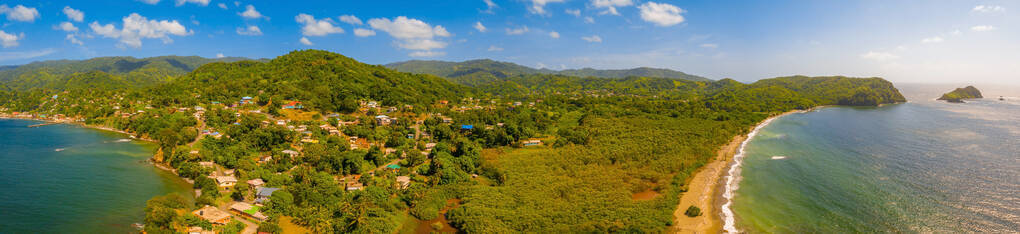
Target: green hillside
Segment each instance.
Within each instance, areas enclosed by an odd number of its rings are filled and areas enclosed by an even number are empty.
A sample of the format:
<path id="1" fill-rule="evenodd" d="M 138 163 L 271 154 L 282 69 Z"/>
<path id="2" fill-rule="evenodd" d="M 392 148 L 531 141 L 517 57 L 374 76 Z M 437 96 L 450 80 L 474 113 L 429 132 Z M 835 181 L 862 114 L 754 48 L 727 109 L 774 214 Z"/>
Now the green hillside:
<path id="1" fill-rule="evenodd" d="M 139 87 L 157 84 L 185 74 L 204 64 L 219 61 L 233 61 L 246 60 L 242 58 L 228 58 L 212 59 L 195 56 L 163 56 L 147 58 L 119 57 L 102 57 L 85 60 L 62 60 L 35 62 L 18 66 L 10 66 L 0 69 L 0 81 L 13 89 L 20 90 L 25 90 L 33 88 L 51 88 L 68 86 L 65 82 L 69 82 L 78 73 L 87 73 L 102 72 L 121 79 L 124 85 Z"/>
<path id="2" fill-rule="evenodd" d="M 163 94 L 157 97 L 157 103 L 168 105 L 186 103 L 190 105 L 215 101 L 225 103 L 235 102 L 245 96 L 256 97 L 263 102 L 274 100 L 278 103 L 287 100 L 300 100 L 309 108 L 326 111 L 350 111 L 357 100 L 366 99 L 377 100 L 387 105 L 406 104 L 430 104 L 442 99 L 456 99 L 461 96 L 468 94 L 470 90 L 465 87 L 447 82 L 441 78 L 429 75 L 418 75 L 393 71 L 382 66 L 365 64 L 339 54 L 316 50 L 305 50 L 290 53 L 265 62 L 243 61 L 228 63 L 217 62 L 204 65 L 192 72 L 172 81 L 152 89 L 151 92 Z"/>
<path id="3" fill-rule="evenodd" d="M 643 67 L 639 68 L 618 70 L 600 70 L 588 68 L 557 71 L 548 69 L 537 69 L 512 63 L 482 59 L 460 62 L 430 61 L 416 60 L 387 64 L 389 68 L 404 72 L 431 74 L 447 78 L 457 83 L 472 86 L 482 83 L 487 83 L 495 79 L 501 79 L 515 76 L 540 74 L 603 78 L 652 77 L 677 79 L 695 81 L 708 81 L 710 79 L 667 69 L 660 69 Z"/>

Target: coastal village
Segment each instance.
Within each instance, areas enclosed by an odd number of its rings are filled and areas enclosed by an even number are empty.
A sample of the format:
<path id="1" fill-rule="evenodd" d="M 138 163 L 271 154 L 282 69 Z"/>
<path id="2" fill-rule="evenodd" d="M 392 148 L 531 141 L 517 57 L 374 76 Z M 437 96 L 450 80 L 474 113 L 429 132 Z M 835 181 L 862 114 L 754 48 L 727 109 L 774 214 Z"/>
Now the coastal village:
<path id="1" fill-rule="evenodd" d="M 420 166 L 430 164 L 430 155 L 438 142 L 427 129 L 442 125 L 468 136 L 478 129 L 491 130 L 505 127 L 503 122 L 485 123 L 458 121 L 453 116 L 468 112 L 482 113 L 497 109 L 536 108 L 542 104 L 541 99 L 526 102 L 468 98 L 455 102 L 441 100 L 428 107 L 429 112 L 423 112 L 410 105 L 388 106 L 373 100 L 359 100 L 357 111 L 350 113 L 323 113 L 307 110 L 300 100 L 269 101 L 247 96 L 228 102 L 214 101 L 193 106 L 158 109 L 143 101 L 123 102 L 124 97 L 115 94 L 110 103 L 98 103 L 94 100 L 71 100 L 55 95 L 41 105 L 51 107 L 50 112 L 10 112 L 5 108 L 0 109 L 0 117 L 39 120 L 47 122 L 28 127 L 37 127 L 52 124 L 74 124 L 128 134 L 133 139 L 155 141 L 152 136 L 122 130 L 82 116 L 70 116 L 49 113 L 60 112 L 61 102 L 70 102 L 72 109 L 81 105 L 92 105 L 96 108 L 106 107 L 113 111 L 105 122 L 128 122 L 150 113 L 175 114 L 182 113 L 195 119 L 196 137 L 183 147 L 177 147 L 176 152 L 186 152 L 188 163 L 194 163 L 205 178 L 215 183 L 215 193 L 220 195 L 211 198 L 212 202 L 189 212 L 209 225 L 180 227 L 190 233 L 216 233 L 217 227 L 229 224 L 235 220 L 244 224 L 243 233 L 256 233 L 259 224 L 271 218 L 261 211 L 274 199 L 274 193 L 285 188 L 275 179 L 289 176 L 290 172 L 302 166 L 300 162 L 305 150 L 312 145 L 341 140 L 346 150 L 367 150 L 370 154 L 381 154 L 379 159 L 355 166 L 354 173 L 339 173 L 332 178 L 347 192 L 364 190 L 369 187 L 378 187 L 390 190 L 404 190 L 415 184 L 436 184 L 428 177 L 419 175 Z M 285 144 L 290 147 L 259 152 L 248 162 L 235 162 L 228 166 L 216 162 L 214 152 L 202 148 L 202 140 L 207 138 L 216 139 L 231 138 L 227 128 L 242 124 L 242 116 L 259 119 L 257 128 L 285 129 L 293 138 Z M 155 166 L 179 175 L 183 173 L 169 163 L 169 152 L 160 151 L 151 159 Z M 548 144 L 554 137 L 520 139 L 513 144 L 517 147 L 541 147 Z M 291 167 L 274 172 L 272 178 L 261 179 L 251 168 L 260 170 L 284 164 Z M 197 184 L 195 180 L 182 175 L 182 179 L 195 185 L 194 197 L 199 198 L 212 191 Z M 214 111 L 217 119 L 225 115 L 234 117 L 226 126 L 208 123 Z M 370 134 L 379 130 L 399 135 L 401 139 Z M 291 231 L 308 232 L 298 225 L 289 223 L 279 225 L 291 227 Z M 481 179 L 478 174 L 472 174 L 471 179 Z M 254 166 L 241 168 L 241 164 Z"/>

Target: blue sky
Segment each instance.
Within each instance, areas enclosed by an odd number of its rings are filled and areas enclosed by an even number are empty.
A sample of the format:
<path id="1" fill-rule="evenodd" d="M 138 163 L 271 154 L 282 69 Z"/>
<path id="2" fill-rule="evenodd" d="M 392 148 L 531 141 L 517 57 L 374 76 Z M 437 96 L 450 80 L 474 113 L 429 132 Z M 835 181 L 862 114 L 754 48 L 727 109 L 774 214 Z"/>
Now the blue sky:
<path id="1" fill-rule="evenodd" d="M 338 52 L 367 63 L 380 64 L 415 59 L 460 60 L 488 58 L 553 69 L 576 68 L 628 68 L 644 66 L 668 68 L 717 79 L 730 77 L 742 81 L 797 74 L 816 75 L 880 76 L 898 82 L 935 82 L 1020 83 L 1020 1 L 781 1 L 563 0 L 360 1 L 264 1 L 184 0 L 106 0 L 62 2 L 42 1 L 5 1 L 0 8 L 0 65 L 22 64 L 37 60 L 78 59 L 105 56 L 125 56 L 196 55 L 206 57 L 228 56 L 271 58 L 295 50 L 312 48 Z"/>

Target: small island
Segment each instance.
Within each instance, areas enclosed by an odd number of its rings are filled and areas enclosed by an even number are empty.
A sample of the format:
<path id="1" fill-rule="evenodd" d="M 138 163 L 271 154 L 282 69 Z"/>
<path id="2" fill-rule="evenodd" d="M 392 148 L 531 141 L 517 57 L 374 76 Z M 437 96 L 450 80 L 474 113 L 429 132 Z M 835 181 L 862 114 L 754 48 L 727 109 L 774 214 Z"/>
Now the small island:
<path id="1" fill-rule="evenodd" d="M 964 88 L 958 88 L 948 93 L 944 94 L 936 100 L 944 100 L 948 102 L 955 103 L 964 103 L 963 99 L 983 98 L 980 91 L 976 88 L 972 86 L 968 86 Z"/>

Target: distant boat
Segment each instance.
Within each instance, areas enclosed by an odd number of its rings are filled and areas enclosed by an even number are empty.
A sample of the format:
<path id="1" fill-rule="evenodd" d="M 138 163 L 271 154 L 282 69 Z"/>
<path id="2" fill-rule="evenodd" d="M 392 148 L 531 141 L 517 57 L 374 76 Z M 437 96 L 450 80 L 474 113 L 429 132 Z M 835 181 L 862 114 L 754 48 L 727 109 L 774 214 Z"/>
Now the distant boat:
<path id="1" fill-rule="evenodd" d="M 129 139 L 120 139 L 118 140 L 114 141 L 116 142 L 130 142 L 133 140 Z"/>
<path id="2" fill-rule="evenodd" d="M 784 156 L 772 156 L 771 159 L 774 160 L 780 160 L 785 159 L 788 157 Z"/>
<path id="3" fill-rule="evenodd" d="M 1000 96 L 999 100 L 1001 101 L 1005 101 L 1005 98 L 1002 96 Z"/>
<path id="4" fill-rule="evenodd" d="M 59 148 L 54 150 L 57 152 L 60 152 L 66 150 L 62 148 Z"/>

